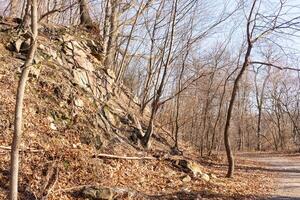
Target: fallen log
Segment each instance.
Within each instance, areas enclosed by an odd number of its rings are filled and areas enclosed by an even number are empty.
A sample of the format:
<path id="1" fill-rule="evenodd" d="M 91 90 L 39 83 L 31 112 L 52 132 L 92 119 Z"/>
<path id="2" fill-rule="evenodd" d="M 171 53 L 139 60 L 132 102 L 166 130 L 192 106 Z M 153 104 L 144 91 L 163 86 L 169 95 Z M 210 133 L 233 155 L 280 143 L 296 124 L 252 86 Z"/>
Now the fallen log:
<path id="1" fill-rule="evenodd" d="M 99 154 L 92 156 L 96 158 L 101 158 L 116 159 L 134 160 L 157 160 L 157 158 L 155 157 L 145 156 L 145 157 L 129 156 L 121 156 L 117 155 L 105 154 Z"/>
<path id="2" fill-rule="evenodd" d="M 24 152 L 29 152 L 36 153 L 44 151 L 42 150 L 29 148 L 27 149 L 19 149 L 19 151 Z M 11 151 L 11 147 L 5 146 L 0 146 L 0 150 L 7 151 Z"/>

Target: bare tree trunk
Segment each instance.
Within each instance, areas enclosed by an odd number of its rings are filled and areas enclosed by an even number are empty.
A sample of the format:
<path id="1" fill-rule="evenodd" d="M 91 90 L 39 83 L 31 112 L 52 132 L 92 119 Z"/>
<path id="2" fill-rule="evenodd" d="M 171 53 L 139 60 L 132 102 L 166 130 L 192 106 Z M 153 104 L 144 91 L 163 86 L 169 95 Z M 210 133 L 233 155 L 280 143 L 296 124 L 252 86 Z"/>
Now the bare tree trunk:
<path id="1" fill-rule="evenodd" d="M 227 114 L 225 127 L 224 134 L 224 141 L 226 152 L 228 163 L 228 171 L 226 177 L 230 178 L 231 177 L 233 176 L 234 170 L 234 159 L 233 154 L 231 148 L 230 140 L 229 135 L 229 130 L 232 112 L 238 89 L 238 86 L 243 74 L 245 71 L 249 63 L 249 59 L 251 52 L 252 48 L 252 44 L 253 43 L 249 42 L 247 51 L 245 55 L 244 62 L 242 67 L 234 82 L 234 86 L 233 87 L 228 109 Z"/>
<path id="2" fill-rule="evenodd" d="M 126 66 L 125 64 L 125 60 L 127 56 L 127 54 L 129 47 L 130 42 L 132 39 L 133 33 L 137 22 L 141 12 L 144 8 L 143 9 L 143 4 L 144 0 L 142 0 L 141 4 L 137 12 L 133 22 L 132 25 L 128 38 L 127 43 L 126 45 L 124 54 L 120 64 L 116 78 L 116 83 L 119 83 L 123 78 L 123 77 L 125 70 Z"/>
<path id="3" fill-rule="evenodd" d="M 88 27 L 92 26 L 93 24 L 92 20 L 90 16 L 89 9 L 88 5 L 87 0 L 78 0 L 79 5 L 80 9 L 80 25 L 82 25 Z"/>
<path id="4" fill-rule="evenodd" d="M 239 151 L 243 151 L 244 143 L 244 134 L 242 130 L 241 125 L 239 125 L 243 122 L 239 122 L 238 129 L 239 140 L 238 145 L 238 149 Z"/>
<path id="5" fill-rule="evenodd" d="M 179 140 L 179 122 L 180 104 L 180 92 L 177 96 L 176 103 L 176 107 L 175 124 L 175 149 L 179 151 L 178 138 Z M 182 81 L 186 65 L 186 63 L 189 53 L 189 44 L 191 39 L 191 35 L 192 35 L 191 33 L 188 39 L 187 46 L 187 50 L 184 56 L 180 73 L 178 81 L 178 92 L 181 91 L 182 87 Z"/>
<path id="6" fill-rule="evenodd" d="M 225 80 L 222 92 L 221 97 L 219 104 L 217 117 L 215 122 L 213 128 L 212 140 L 210 149 L 208 154 L 209 156 L 211 155 L 213 150 L 214 150 L 215 144 L 215 140 L 216 130 L 218 123 L 220 120 L 222 114 L 221 111 L 222 113 L 222 108 L 223 102 L 225 95 L 226 91 L 226 87 L 229 79 L 233 74 L 232 72 Z"/>
<path id="7" fill-rule="evenodd" d="M 258 115 L 257 130 L 257 151 L 261 151 L 262 147 L 261 138 L 261 120 L 262 112 L 262 108 L 260 105 L 258 108 Z"/>
<path id="8" fill-rule="evenodd" d="M 179 134 L 179 119 L 180 103 L 180 95 L 178 95 L 176 101 L 176 107 L 175 122 L 175 136 L 174 134 L 175 140 L 175 149 L 178 150 L 179 150 L 178 140 Z M 180 88 L 180 85 L 181 83 L 178 84 Z"/>
<path id="9" fill-rule="evenodd" d="M 180 94 L 178 94 L 176 100 L 176 105 L 175 122 L 175 149 L 178 150 L 179 150 L 178 140 L 179 134 L 179 120 L 180 104 Z M 180 76 L 178 82 L 178 91 L 182 90 L 181 89 L 181 82 L 185 66 L 185 60 L 181 69 Z M 188 52 L 185 57 L 185 59 L 186 59 Z"/>
<path id="10" fill-rule="evenodd" d="M 18 16 L 17 9 L 17 2 L 18 4 L 17 0 L 10 0 L 10 9 L 9 13 L 10 17 L 13 17 L 14 18 Z"/>
<path id="11" fill-rule="evenodd" d="M 153 123 L 155 119 L 156 114 L 159 107 L 159 103 L 163 90 L 164 85 L 167 77 L 167 71 L 169 64 L 172 50 L 174 35 L 175 28 L 175 24 L 177 13 L 177 4 L 178 0 L 175 0 L 173 5 L 172 12 L 172 16 L 169 23 L 172 24 L 171 27 L 170 40 L 168 53 L 165 63 L 164 60 L 164 53 L 162 56 L 161 62 L 161 66 L 164 65 L 164 67 L 162 77 L 157 90 L 152 104 L 151 117 L 149 122 L 148 129 L 143 139 L 142 140 L 143 145 L 148 148 L 150 148 L 151 143 L 150 142 L 153 132 Z M 169 32 L 165 40 L 164 50 L 166 50 Z M 157 82 L 159 81 L 159 77 L 158 75 Z"/>
<path id="12" fill-rule="evenodd" d="M 116 45 L 118 32 L 118 22 L 117 18 L 118 12 L 117 6 L 118 8 L 118 1 L 116 0 L 112 0 L 108 2 L 110 2 L 110 6 L 111 10 L 109 17 L 110 24 L 109 31 L 109 37 L 107 42 L 105 62 L 104 63 L 106 67 L 110 67 L 110 69 L 113 65 L 115 56 L 116 49 Z"/>
<path id="13" fill-rule="evenodd" d="M 257 73 L 255 71 L 255 80 L 256 98 L 257 106 L 258 110 L 257 127 L 257 150 L 260 151 L 261 151 L 262 147 L 261 138 L 261 127 L 262 109 L 264 101 L 264 92 L 266 85 L 267 82 L 269 78 L 270 74 L 270 66 L 268 70 L 268 74 L 267 76 L 264 80 L 262 86 L 260 94 L 259 94 L 257 82 L 257 76 L 258 70 Z M 258 69 L 259 71 L 259 68 Z"/>
<path id="14" fill-rule="evenodd" d="M 103 53 L 105 57 L 107 53 L 107 47 L 109 38 L 110 28 L 109 24 L 110 20 L 109 19 L 111 10 L 110 1 L 111 0 L 106 0 L 105 3 L 105 13 L 103 27 Z"/>
<path id="15" fill-rule="evenodd" d="M 149 101 L 148 100 L 149 91 L 151 86 L 151 81 L 153 77 L 154 72 L 153 71 L 153 62 L 155 59 L 153 58 L 155 43 L 155 39 L 158 22 L 159 17 L 161 13 L 161 8 L 163 7 L 164 1 L 161 1 L 157 12 L 156 11 L 154 23 L 151 35 L 151 39 L 150 52 L 148 64 L 147 69 L 147 77 L 145 83 L 144 89 L 142 95 L 142 99 L 141 104 L 140 113 L 143 114 L 145 109 L 146 108 Z"/>
<path id="16" fill-rule="evenodd" d="M 10 200 L 18 200 L 18 182 L 19 160 L 19 146 L 21 141 L 22 131 L 22 124 L 23 118 L 22 114 L 23 110 L 23 104 L 25 88 L 28 76 L 34 57 L 37 45 L 38 28 L 37 5 L 37 0 L 31 0 L 31 26 L 32 30 L 31 47 L 23 68 L 21 76 L 19 82 L 17 92 L 15 112 L 15 117 L 14 132 L 12 144 L 11 149 L 11 164 L 10 169 L 11 173 L 10 182 Z M 29 3 L 30 0 L 28 0 L 28 5 Z"/>
<path id="17" fill-rule="evenodd" d="M 234 171 L 234 158 L 231 147 L 229 135 L 229 132 L 231 117 L 238 89 L 239 83 L 246 69 L 249 64 L 249 60 L 253 46 L 253 43 L 256 41 L 252 39 L 253 33 L 255 27 L 250 27 L 253 22 L 252 17 L 255 11 L 254 11 L 257 1 L 258 0 L 253 0 L 253 1 L 249 15 L 247 19 L 246 33 L 247 35 L 247 49 L 245 54 L 243 63 L 242 67 L 235 80 L 234 83 L 228 108 L 227 113 L 225 126 L 224 133 L 224 144 L 225 146 L 228 163 L 228 169 L 226 177 L 230 179 L 233 175 Z"/>
<path id="18" fill-rule="evenodd" d="M 28 0 L 27 1 L 25 9 L 25 14 L 24 12 L 22 27 L 26 29 L 29 27 L 30 21 L 30 14 L 31 2 L 32 1 Z"/>

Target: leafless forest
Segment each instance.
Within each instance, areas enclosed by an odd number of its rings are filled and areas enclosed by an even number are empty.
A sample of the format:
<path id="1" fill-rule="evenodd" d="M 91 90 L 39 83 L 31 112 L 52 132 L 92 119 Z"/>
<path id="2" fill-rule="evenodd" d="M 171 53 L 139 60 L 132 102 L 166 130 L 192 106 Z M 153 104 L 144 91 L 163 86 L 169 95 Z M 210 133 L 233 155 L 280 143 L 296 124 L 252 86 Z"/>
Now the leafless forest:
<path id="1" fill-rule="evenodd" d="M 100 59 L 104 66 L 114 74 L 116 87 L 127 87 L 139 104 L 138 115 L 148 116 L 146 123 L 135 120 L 141 147 L 145 149 L 151 149 L 151 143 L 157 130 L 172 139 L 172 152 L 181 156 L 183 150 L 181 144 L 187 144 L 195 149 L 199 158 L 225 152 L 228 169 L 226 175 L 229 178 L 234 176 L 235 161 L 234 156 L 235 152 L 282 152 L 291 151 L 295 152 L 300 150 L 300 37 L 300 2 L 295 0 L 120 0 L 0 0 L 0 11 L 2 16 L 18 22 L 20 31 L 29 30 L 30 36 L 30 48 L 23 66 L 18 87 L 14 125 L 14 135 L 11 154 L 11 199 L 17 199 L 18 166 L 19 148 L 22 132 L 22 109 L 26 82 L 39 41 L 39 28 L 46 24 L 50 27 L 67 26 L 80 30 L 84 29 L 98 38 Z"/>

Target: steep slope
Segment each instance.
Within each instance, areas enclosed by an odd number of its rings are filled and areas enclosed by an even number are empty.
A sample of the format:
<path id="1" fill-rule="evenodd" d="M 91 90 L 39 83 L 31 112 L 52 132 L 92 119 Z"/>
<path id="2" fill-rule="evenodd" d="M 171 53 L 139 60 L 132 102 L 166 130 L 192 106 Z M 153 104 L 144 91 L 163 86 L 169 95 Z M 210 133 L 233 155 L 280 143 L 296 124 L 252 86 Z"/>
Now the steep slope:
<path id="1" fill-rule="evenodd" d="M 185 198 L 196 199 L 202 196 L 216 196 L 220 198 L 226 198 L 230 195 L 251 195 L 260 189 L 251 187 L 246 193 L 239 192 L 248 182 L 243 183 L 237 187 L 233 186 L 237 180 L 229 180 L 218 178 L 211 174 L 212 170 L 197 164 L 181 157 L 171 158 L 168 153 L 173 141 L 165 135 L 156 131 L 152 150 L 146 151 L 139 146 L 140 131 L 139 122 L 143 128 L 148 120 L 147 110 L 144 117 L 139 115 L 139 104 L 132 94 L 123 86 L 116 85 L 114 81 L 115 75 L 111 70 L 102 65 L 101 40 L 93 34 L 80 29 L 57 26 L 43 25 L 40 29 L 40 34 L 38 38 L 38 49 L 26 90 L 24 113 L 24 133 L 21 146 L 20 192 L 22 199 L 87 199 L 113 198 L 130 199 L 160 198 L 164 199 Z M 8 187 L 9 170 L 9 148 L 12 136 L 14 107 L 16 90 L 18 80 L 28 47 L 28 33 L 20 33 L 14 28 L 17 24 L 3 20 L 0 25 L 0 143 L 0 199 L 6 199 Z M 99 158 L 99 153 L 136 157 L 131 159 L 103 159 Z M 215 172 L 218 176 L 222 176 L 223 172 L 219 170 Z M 252 175 L 254 179 L 259 180 L 256 176 Z"/>
<path id="2" fill-rule="evenodd" d="M 49 28 L 44 26 L 40 31 L 38 51 L 34 61 L 35 61 L 28 84 L 25 111 L 26 111 L 24 143 L 30 148 L 32 147 L 30 141 L 26 141 L 27 136 L 32 140 L 36 137 L 42 137 L 34 132 L 38 131 L 44 134 L 47 140 L 51 141 L 51 135 L 56 135 L 57 132 L 75 132 L 78 137 L 76 142 L 89 145 L 93 144 L 96 149 L 104 148 L 111 149 L 109 146 L 113 144 L 117 146 L 125 145 L 124 151 L 131 149 L 129 138 L 133 138 L 132 133 L 134 132 L 135 124 L 133 119 L 143 122 L 143 119 L 138 115 L 139 107 L 138 103 L 135 99 L 127 90 L 124 86 L 116 86 L 114 82 L 115 74 L 110 70 L 101 65 L 101 44 L 95 42 L 100 40 L 89 33 L 80 30 L 73 29 L 69 29 L 62 27 L 53 27 Z M 6 93 L 9 97 L 2 99 L 11 101 L 2 104 L 13 104 L 14 91 L 18 76 L 15 76 L 22 66 L 28 44 L 26 33 L 19 36 L 12 30 L 8 33 L 2 33 L 1 53 L 2 55 L 3 73 L 9 73 L 2 75 L 2 83 L 9 89 Z M 11 116 L 8 123 L 12 124 Z M 33 134 L 31 137 L 26 132 Z M 4 109 L 8 112 L 8 107 Z M 77 144 L 67 144 L 73 146 Z M 14 110 L 10 110 L 10 114 Z"/>

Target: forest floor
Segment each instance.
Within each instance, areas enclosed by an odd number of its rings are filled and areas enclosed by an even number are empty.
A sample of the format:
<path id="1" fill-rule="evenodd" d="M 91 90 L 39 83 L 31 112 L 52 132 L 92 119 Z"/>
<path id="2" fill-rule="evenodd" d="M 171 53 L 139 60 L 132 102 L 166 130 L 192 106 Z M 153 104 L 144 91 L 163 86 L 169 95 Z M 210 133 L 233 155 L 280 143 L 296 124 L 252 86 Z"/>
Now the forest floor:
<path id="1" fill-rule="evenodd" d="M 239 155 L 247 160 L 248 160 L 260 163 L 262 167 L 256 167 L 262 171 L 267 172 L 274 175 L 275 183 L 277 189 L 272 193 L 269 199 L 280 200 L 295 200 L 300 199 L 300 154 L 287 154 L 261 153 L 259 154 L 250 153 L 246 154 Z"/>

